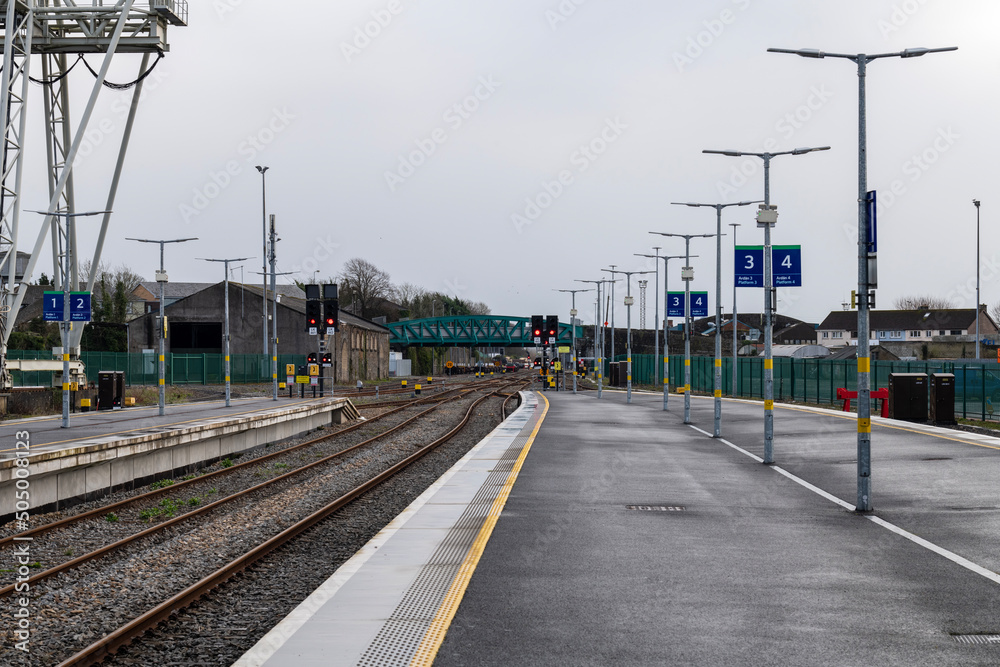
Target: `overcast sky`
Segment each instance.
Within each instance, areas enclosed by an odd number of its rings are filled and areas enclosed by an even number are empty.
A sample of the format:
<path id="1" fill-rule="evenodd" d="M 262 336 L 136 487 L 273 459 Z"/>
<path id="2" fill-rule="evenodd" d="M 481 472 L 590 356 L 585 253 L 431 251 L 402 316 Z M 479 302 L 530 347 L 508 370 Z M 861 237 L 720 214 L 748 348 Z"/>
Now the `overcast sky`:
<path id="1" fill-rule="evenodd" d="M 252 256 L 244 277 L 261 270 L 261 178 L 254 165 L 267 165 L 267 206 L 279 225 L 279 271 L 298 271 L 300 280 L 337 275 L 346 259 L 363 257 L 389 272 L 392 279 L 488 304 L 496 315 L 560 314 L 566 320 L 570 297 L 551 290 L 581 287 L 574 279 L 598 279 L 602 268 L 653 269 L 634 255 L 659 246 L 681 255 L 684 243 L 647 232 L 710 233 L 716 227 L 714 210 L 670 206 L 671 201 L 728 202 L 763 198 L 763 173 L 758 159 L 701 154 L 702 149 L 773 150 L 830 145 L 831 151 L 773 159 L 770 195 L 780 214 L 773 242 L 802 245 L 804 287 L 780 290 L 779 311 L 816 323 L 848 298 L 857 281 L 857 74 L 852 61 L 765 53 L 768 46 L 882 54 L 910 47 L 959 46 L 958 52 L 876 61 L 868 69 L 869 188 L 880 191 L 879 308 L 916 292 L 949 297 L 957 308 L 974 305 L 976 198 L 982 199 L 983 302 L 1000 302 L 1000 209 L 987 185 L 996 181 L 1000 3 L 986 0 L 794 0 L 630 0 L 560 0 L 299 2 L 293 6 L 260 0 L 206 0 L 192 3 L 189 28 L 169 28 L 170 52 L 150 78 L 133 137 L 104 257 L 112 265 L 123 261 L 151 279 L 159 254 L 123 238 L 198 236 L 201 240 L 166 249 L 171 281 L 220 281 L 222 267 L 194 259 Z M 128 94 L 104 91 L 76 169 L 77 209 L 103 209 Z M 33 89 L 24 208 L 46 206 L 40 88 Z M 715 240 L 693 240 L 696 289 L 715 292 Z M 739 244 L 762 244 L 752 206 L 725 209 L 722 223 L 740 222 Z M 723 306 L 732 307 L 733 237 L 723 238 Z M 93 79 L 82 67 L 71 74 L 77 120 Z M 108 78 L 115 81 L 134 79 L 140 57 L 123 54 Z M 761 311 L 762 289 L 740 288 L 738 309 Z M 593 322 L 593 295 L 581 294 L 576 302 L 585 322 Z M 38 223 L 25 213 L 22 239 L 33 242 Z M 671 287 L 680 288 L 680 261 L 670 266 Z M 83 233 L 82 249 L 92 252 L 95 233 Z M 648 321 L 652 324 L 653 294 L 648 294 Z"/>

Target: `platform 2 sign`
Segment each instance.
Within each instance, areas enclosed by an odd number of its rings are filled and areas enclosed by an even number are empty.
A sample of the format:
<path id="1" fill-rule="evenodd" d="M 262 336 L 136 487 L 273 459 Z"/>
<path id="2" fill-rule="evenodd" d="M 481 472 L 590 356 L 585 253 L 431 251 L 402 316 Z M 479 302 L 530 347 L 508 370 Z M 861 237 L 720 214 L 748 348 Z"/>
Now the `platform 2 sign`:
<path id="1" fill-rule="evenodd" d="M 801 246 L 772 246 L 772 269 L 773 283 L 775 287 L 797 287 L 802 286 L 801 268 Z M 764 277 L 763 246 L 737 246 L 735 253 L 735 287 L 764 287 Z"/>
<path id="2" fill-rule="evenodd" d="M 667 317 L 685 317 L 684 300 L 685 296 L 685 292 L 669 292 L 667 301 L 668 305 Z M 691 292 L 691 317 L 706 317 L 708 314 L 708 292 Z"/>
<path id="3" fill-rule="evenodd" d="M 64 292 L 46 291 L 43 295 L 43 321 L 63 322 L 64 310 Z M 91 292 L 70 292 L 70 322 L 82 321 L 91 322 Z"/>

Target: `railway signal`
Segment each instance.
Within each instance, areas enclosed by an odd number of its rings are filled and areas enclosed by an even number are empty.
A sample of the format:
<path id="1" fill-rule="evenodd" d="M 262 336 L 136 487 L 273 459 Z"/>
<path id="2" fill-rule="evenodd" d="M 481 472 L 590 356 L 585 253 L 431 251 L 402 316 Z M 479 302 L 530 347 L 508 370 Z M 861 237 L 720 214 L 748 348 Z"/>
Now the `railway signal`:
<path id="1" fill-rule="evenodd" d="M 546 334 L 549 339 L 549 344 L 554 344 L 557 336 L 559 327 L 558 316 L 550 316 L 552 315 L 546 317 Z"/>
<path id="2" fill-rule="evenodd" d="M 537 315 L 531 315 L 531 325 L 532 337 L 536 346 L 542 343 L 541 339 L 543 334 L 543 316 Z"/>
<path id="3" fill-rule="evenodd" d="M 323 296 L 323 302 L 324 324 L 327 335 L 333 335 L 338 325 L 339 308 L 338 291 L 338 286 L 335 284 L 325 284 L 322 286 Z"/>
<path id="4" fill-rule="evenodd" d="M 306 300 L 306 324 L 311 334 L 315 334 L 320 322 L 322 305 L 320 301 L 316 300 Z"/>

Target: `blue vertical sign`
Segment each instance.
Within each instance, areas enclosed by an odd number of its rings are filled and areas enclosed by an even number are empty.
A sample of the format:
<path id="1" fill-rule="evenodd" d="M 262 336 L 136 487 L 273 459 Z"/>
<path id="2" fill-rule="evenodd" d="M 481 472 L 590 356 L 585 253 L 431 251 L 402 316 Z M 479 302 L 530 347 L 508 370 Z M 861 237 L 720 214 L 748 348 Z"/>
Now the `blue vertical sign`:
<path id="1" fill-rule="evenodd" d="M 87 292 L 70 292 L 70 317 L 71 321 L 91 321 L 91 293 Z"/>
<path id="2" fill-rule="evenodd" d="M 55 292 L 45 291 L 43 297 L 43 321 L 63 321 L 64 300 L 64 296 L 63 292 Z"/>
<path id="3" fill-rule="evenodd" d="M 684 303 L 685 293 L 683 292 L 669 292 L 667 300 L 667 317 L 684 317 L 685 315 Z"/>
<path id="4" fill-rule="evenodd" d="M 801 246 L 772 246 L 772 274 L 775 287 L 802 287 L 801 264 Z"/>
<path id="5" fill-rule="evenodd" d="M 708 292 L 691 292 L 691 317 L 706 317 L 708 314 Z"/>
<path id="6" fill-rule="evenodd" d="M 866 192 L 866 204 L 867 242 L 868 246 L 867 251 L 871 253 L 877 253 L 877 233 L 876 190 Z"/>
<path id="7" fill-rule="evenodd" d="M 735 250 L 735 287 L 764 287 L 763 266 L 763 246 L 737 246 Z"/>

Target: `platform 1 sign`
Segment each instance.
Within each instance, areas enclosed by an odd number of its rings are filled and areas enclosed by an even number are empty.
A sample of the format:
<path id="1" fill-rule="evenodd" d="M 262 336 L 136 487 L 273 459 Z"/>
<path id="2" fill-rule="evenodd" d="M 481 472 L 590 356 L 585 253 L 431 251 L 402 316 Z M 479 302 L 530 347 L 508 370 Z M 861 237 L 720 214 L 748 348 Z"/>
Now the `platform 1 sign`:
<path id="1" fill-rule="evenodd" d="M 775 287 L 797 287 L 802 286 L 801 268 L 801 246 L 772 246 L 772 269 L 773 283 Z M 737 246 L 735 254 L 735 287 L 764 287 L 764 277 L 763 246 Z"/>
<path id="2" fill-rule="evenodd" d="M 91 292 L 70 292 L 70 321 L 91 321 Z M 63 321 L 64 299 L 64 292 L 46 291 L 43 296 L 43 321 Z"/>
<path id="3" fill-rule="evenodd" d="M 691 317 L 704 317 L 708 315 L 708 292 L 691 292 Z M 685 292 L 668 292 L 668 317 L 685 317 L 685 310 L 683 306 L 685 296 Z"/>

